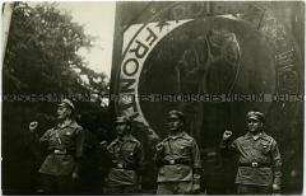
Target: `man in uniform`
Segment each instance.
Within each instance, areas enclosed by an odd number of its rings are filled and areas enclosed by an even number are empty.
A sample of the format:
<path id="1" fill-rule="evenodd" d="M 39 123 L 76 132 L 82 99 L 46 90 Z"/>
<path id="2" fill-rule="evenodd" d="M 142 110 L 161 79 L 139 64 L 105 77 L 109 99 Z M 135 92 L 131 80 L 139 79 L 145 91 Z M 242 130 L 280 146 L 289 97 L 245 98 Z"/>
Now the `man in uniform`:
<path id="1" fill-rule="evenodd" d="M 83 128 L 79 126 L 72 116 L 75 108 L 72 102 L 67 99 L 63 99 L 61 103 L 58 105 L 57 114 L 58 124 L 54 127 L 48 130 L 39 138 L 37 131 L 38 122 L 31 122 L 29 126 L 30 131 L 39 142 L 47 147 L 48 154 L 38 172 L 42 175 L 42 186 L 41 193 L 52 194 L 69 194 L 73 193 L 74 185 L 75 180 L 78 178 L 78 164 L 81 157 L 84 140 L 84 135 Z"/>
<path id="2" fill-rule="evenodd" d="M 157 164 L 158 168 L 158 177 L 157 181 L 158 183 L 157 194 L 185 194 L 196 193 L 199 189 L 199 184 L 200 178 L 199 174 L 200 170 L 200 152 L 195 140 L 190 136 L 183 130 L 184 120 L 183 114 L 179 111 L 175 110 L 171 110 L 168 114 L 168 119 L 167 117 L 169 132 L 169 136 L 167 137 L 161 142 L 156 146 L 156 153 L 155 160 Z"/>
<path id="3" fill-rule="evenodd" d="M 106 149 L 109 156 L 112 161 L 112 166 L 108 175 L 106 182 L 106 188 L 105 192 L 109 194 L 132 193 L 136 193 L 139 191 L 140 179 L 140 175 L 139 173 L 143 159 L 143 153 L 141 144 L 136 138 L 131 135 L 131 124 L 129 118 L 122 116 L 124 117 L 117 117 L 115 122 L 116 124 L 117 138 L 108 145 Z M 100 144 L 105 145 L 105 141 Z"/>
<path id="4" fill-rule="evenodd" d="M 223 135 L 223 139 L 221 143 L 221 149 L 223 153 L 229 150 L 236 152 L 238 155 L 238 171 L 236 177 L 237 190 L 239 194 L 268 194 L 272 192 L 280 192 L 281 175 L 282 177 L 281 168 L 281 156 L 276 141 L 265 133 L 263 128 L 264 119 L 264 115 L 257 111 L 251 111 L 247 113 L 247 123 L 248 131 L 245 135 L 238 138 L 232 142 L 229 142 L 233 132 L 226 130 Z"/>

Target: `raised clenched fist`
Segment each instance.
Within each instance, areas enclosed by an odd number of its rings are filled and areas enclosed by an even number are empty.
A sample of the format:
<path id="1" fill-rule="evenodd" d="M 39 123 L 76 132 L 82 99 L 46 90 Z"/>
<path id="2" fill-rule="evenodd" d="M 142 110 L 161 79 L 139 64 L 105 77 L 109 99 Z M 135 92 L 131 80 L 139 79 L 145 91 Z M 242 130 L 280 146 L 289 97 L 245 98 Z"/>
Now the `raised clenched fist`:
<path id="1" fill-rule="evenodd" d="M 273 192 L 277 192 L 276 193 L 280 191 L 281 189 L 280 185 L 277 184 L 273 184 L 272 186 Z"/>
<path id="2" fill-rule="evenodd" d="M 232 135 L 233 134 L 232 131 L 226 130 L 223 134 L 223 140 L 228 140 Z"/>
<path id="3" fill-rule="evenodd" d="M 35 131 L 38 126 L 38 122 L 36 121 L 34 121 L 29 124 L 29 129 L 31 132 Z"/>

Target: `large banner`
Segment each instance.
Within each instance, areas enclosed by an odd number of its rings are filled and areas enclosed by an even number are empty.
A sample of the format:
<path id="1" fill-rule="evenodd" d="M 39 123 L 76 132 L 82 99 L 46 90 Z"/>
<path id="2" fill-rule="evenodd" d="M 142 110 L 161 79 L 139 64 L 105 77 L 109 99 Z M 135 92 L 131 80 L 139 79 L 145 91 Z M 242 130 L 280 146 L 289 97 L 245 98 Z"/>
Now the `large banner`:
<path id="1" fill-rule="evenodd" d="M 286 100 L 285 97 L 276 96 L 276 94 L 298 94 L 300 90 L 301 78 L 299 73 L 301 60 L 300 52 L 290 33 L 295 29 L 287 29 L 282 18 L 276 18 L 277 12 L 272 9 L 273 5 L 258 3 L 235 3 L 229 4 L 222 2 L 195 2 L 191 3 L 168 3 L 161 7 L 152 5 L 145 11 L 142 23 L 132 23 L 125 27 L 123 34 L 120 62 L 116 66 L 121 66 L 116 71 L 116 94 L 121 96 L 114 97 L 117 113 L 127 115 L 149 126 L 151 115 L 145 112 L 154 113 L 158 112 L 159 105 L 166 109 L 169 104 L 187 111 L 190 105 L 201 105 L 205 103 L 214 101 L 229 105 L 239 102 L 243 105 L 247 104 L 268 111 L 273 101 Z M 292 10 L 288 9 L 287 14 L 292 17 Z M 296 100 L 301 98 L 297 95 Z M 225 121 L 232 121 L 230 118 Z M 162 108 L 160 111 L 165 112 Z"/>

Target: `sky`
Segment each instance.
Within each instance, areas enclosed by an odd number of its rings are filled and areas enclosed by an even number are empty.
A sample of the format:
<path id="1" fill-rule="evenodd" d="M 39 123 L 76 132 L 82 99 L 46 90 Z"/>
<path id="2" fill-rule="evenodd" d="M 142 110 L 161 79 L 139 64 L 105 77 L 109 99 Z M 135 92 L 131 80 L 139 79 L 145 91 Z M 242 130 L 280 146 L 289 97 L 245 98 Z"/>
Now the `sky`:
<path id="1" fill-rule="evenodd" d="M 79 51 L 79 54 L 84 57 L 87 62 L 89 63 L 88 66 L 95 71 L 99 73 L 104 72 L 110 79 L 112 59 L 113 39 L 114 30 L 115 14 L 115 1 L 93 2 L 82 2 L 57 2 L 58 8 L 64 12 L 67 12 L 71 14 L 74 22 L 84 25 L 86 33 L 96 38 L 94 42 L 94 46 L 89 50 L 84 49 Z"/>

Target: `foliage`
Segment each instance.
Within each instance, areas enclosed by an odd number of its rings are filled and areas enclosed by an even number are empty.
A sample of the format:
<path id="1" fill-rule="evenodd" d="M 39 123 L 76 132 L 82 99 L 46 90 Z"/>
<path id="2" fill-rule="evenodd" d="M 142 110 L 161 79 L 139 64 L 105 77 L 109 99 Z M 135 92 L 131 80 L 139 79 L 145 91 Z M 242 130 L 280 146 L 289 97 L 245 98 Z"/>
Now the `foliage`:
<path id="1" fill-rule="evenodd" d="M 19 92 L 28 93 L 44 93 L 48 92 L 57 93 L 89 92 L 93 89 L 106 90 L 105 80 L 106 76 L 103 74 L 97 74 L 92 70 L 87 67 L 84 61 L 76 52 L 82 48 L 89 48 L 92 46 L 91 37 L 85 34 L 83 26 L 73 22 L 72 17 L 66 13 L 62 13 L 56 8 L 56 4 L 42 4 L 32 7 L 25 3 L 19 3 L 14 10 L 5 58 L 4 67 L 4 90 L 8 93 L 15 93 Z M 79 75 L 86 75 L 91 83 L 86 84 Z M 76 72 L 78 68 L 82 73 Z"/>

